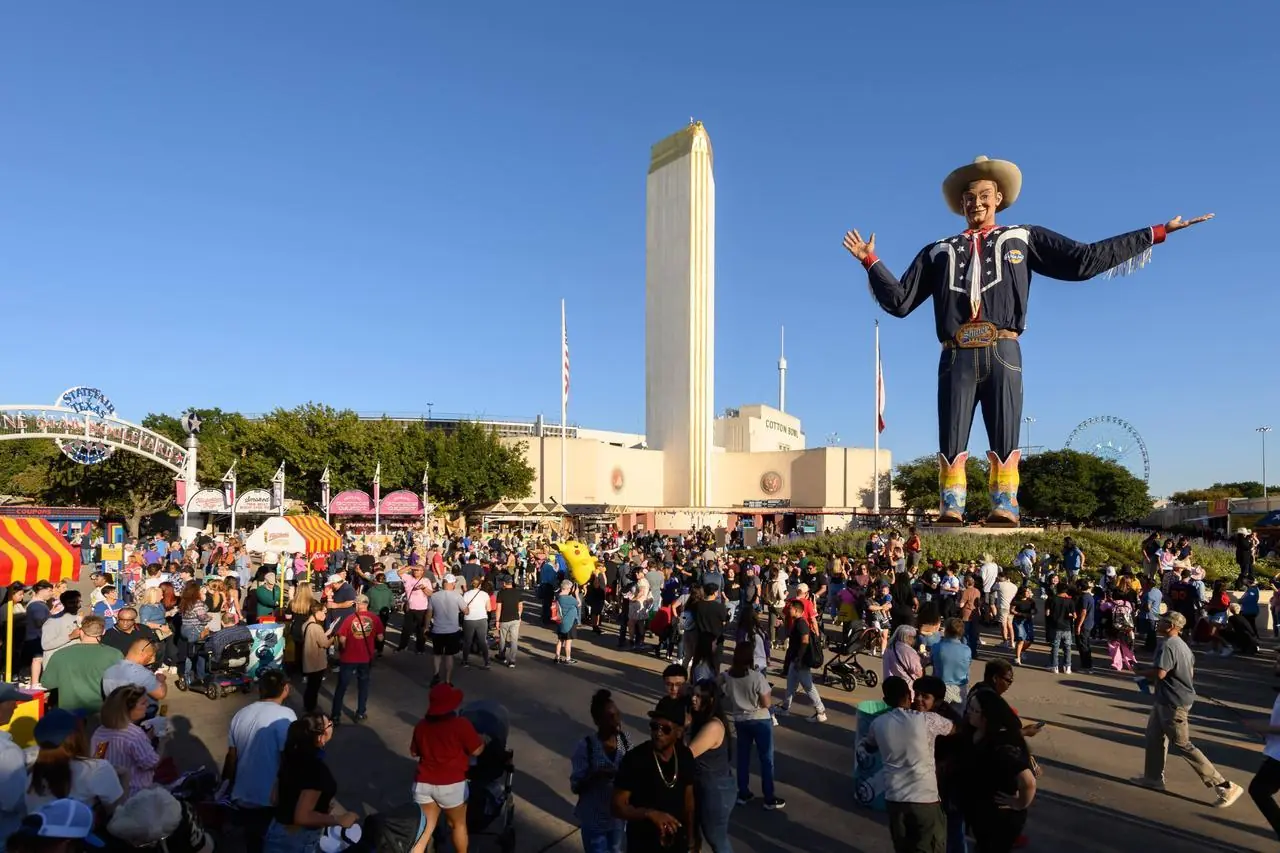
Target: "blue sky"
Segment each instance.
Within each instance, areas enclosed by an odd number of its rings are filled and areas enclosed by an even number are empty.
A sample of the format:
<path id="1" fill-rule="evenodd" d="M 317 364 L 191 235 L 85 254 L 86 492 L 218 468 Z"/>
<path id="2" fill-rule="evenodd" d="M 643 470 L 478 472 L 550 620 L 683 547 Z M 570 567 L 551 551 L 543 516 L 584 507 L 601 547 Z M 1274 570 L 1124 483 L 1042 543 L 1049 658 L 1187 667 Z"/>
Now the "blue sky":
<path id="1" fill-rule="evenodd" d="M 717 408 L 775 399 L 778 326 L 788 326 L 789 409 L 801 417 L 812 445 L 834 431 L 846 445 L 872 440 L 872 320 L 881 317 L 888 397 L 886 445 L 900 460 L 936 449 L 933 312 L 895 321 L 873 307 L 861 272 L 839 245 L 847 227 L 877 231 L 879 254 L 899 271 L 923 244 L 961 228 L 938 195 L 942 176 L 979 153 L 1018 161 L 1025 175 L 1023 197 L 1003 221 L 1042 224 L 1083 240 L 1100 238 L 1180 215 L 1217 212 L 1218 220 L 1172 237 L 1148 268 L 1132 278 L 1072 285 L 1037 279 L 1023 348 L 1033 444 L 1059 447 L 1075 424 L 1092 415 L 1116 415 L 1136 425 L 1150 449 L 1154 492 L 1258 475 L 1257 424 L 1279 422 L 1270 370 L 1280 298 L 1263 248 L 1274 236 L 1277 180 L 1276 3 L 1018 4 L 1016 13 L 938 3 L 354 3 L 277 1 L 270 3 L 27 3 L 4 9 L 0 33 L 0 279 L 14 331 L 0 390 L 8 402 L 45 402 L 73 383 L 103 387 L 126 418 L 198 404 L 252 412 L 314 400 L 364 411 L 426 411 L 558 417 L 558 299 L 567 298 L 574 374 L 570 421 L 623 430 L 643 430 L 644 185 L 649 145 L 697 116 L 712 133 L 717 183 Z M 970 449 L 986 450 L 980 425 Z"/>

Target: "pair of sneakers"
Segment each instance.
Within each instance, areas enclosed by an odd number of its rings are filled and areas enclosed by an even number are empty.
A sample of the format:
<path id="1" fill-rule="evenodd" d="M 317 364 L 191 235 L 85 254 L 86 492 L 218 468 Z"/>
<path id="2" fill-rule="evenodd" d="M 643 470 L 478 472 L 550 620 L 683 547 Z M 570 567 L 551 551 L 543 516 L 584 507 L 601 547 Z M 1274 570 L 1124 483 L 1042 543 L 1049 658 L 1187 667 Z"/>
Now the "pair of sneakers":
<path id="1" fill-rule="evenodd" d="M 764 808 L 771 811 L 784 809 L 786 805 L 785 799 L 776 796 L 764 801 Z M 754 795 L 749 792 L 740 792 L 737 797 L 736 802 L 739 805 L 745 805 L 754 799 Z"/>
<path id="2" fill-rule="evenodd" d="M 1217 798 L 1213 804 L 1214 808 L 1226 808 L 1235 803 L 1244 794 L 1244 787 L 1228 781 L 1213 788 Z M 1157 791 L 1163 792 L 1167 789 L 1163 780 L 1150 780 L 1144 775 L 1134 777 L 1130 780 L 1134 785 Z"/>

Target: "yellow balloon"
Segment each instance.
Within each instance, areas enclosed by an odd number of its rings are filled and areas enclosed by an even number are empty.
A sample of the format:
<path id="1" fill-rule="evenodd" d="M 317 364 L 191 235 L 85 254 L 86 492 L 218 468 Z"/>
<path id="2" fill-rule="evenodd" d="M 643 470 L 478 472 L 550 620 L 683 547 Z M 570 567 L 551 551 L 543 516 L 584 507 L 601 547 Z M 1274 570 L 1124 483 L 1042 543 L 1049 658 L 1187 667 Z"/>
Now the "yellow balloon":
<path id="1" fill-rule="evenodd" d="M 590 578 L 594 570 L 596 561 L 585 544 L 577 541 L 565 541 L 556 545 L 568 568 L 568 574 L 575 583 L 581 585 L 586 583 Z"/>

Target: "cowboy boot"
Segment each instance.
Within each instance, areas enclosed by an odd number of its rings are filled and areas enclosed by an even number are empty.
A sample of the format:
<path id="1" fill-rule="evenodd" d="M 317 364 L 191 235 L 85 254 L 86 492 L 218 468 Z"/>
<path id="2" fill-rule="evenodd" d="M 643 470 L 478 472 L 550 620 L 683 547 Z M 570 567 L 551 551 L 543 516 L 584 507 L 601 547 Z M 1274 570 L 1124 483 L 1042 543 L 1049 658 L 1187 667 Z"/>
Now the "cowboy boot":
<path id="1" fill-rule="evenodd" d="M 939 473 L 940 505 L 938 523 L 959 525 L 963 523 L 967 493 L 966 466 L 968 452 L 960 452 L 953 462 L 948 462 L 944 454 L 939 454 Z"/>
<path id="2" fill-rule="evenodd" d="M 1013 450 L 1003 463 L 994 451 L 988 451 L 987 456 L 989 464 L 989 486 L 992 508 L 987 520 L 987 525 L 1014 527 L 1019 525 L 1020 514 L 1018 502 L 1020 450 Z"/>

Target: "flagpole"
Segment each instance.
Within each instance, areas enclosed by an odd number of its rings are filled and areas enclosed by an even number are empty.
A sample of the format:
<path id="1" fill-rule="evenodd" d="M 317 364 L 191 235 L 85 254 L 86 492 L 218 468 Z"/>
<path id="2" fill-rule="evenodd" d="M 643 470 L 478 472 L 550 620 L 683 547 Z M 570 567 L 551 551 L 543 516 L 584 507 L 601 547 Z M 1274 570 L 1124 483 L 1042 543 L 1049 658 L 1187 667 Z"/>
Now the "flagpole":
<path id="1" fill-rule="evenodd" d="M 880 512 L 879 461 L 880 444 L 879 440 L 880 430 L 880 403 L 881 373 L 879 334 L 879 322 L 875 320 L 875 367 L 874 400 L 873 404 L 874 412 L 874 465 L 873 488 L 873 513 L 878 516 Z"/>
<path id="2" fill-rule="evenodd" d="M 567 473 L 566 439 L 567 417 L 568 378 L 566 361 L 567 357 L 567 333 L 565 307 L 565 300 L 561 299 L 562 319 L 561 327 L 562 335 L 561 370 L 562 374 L 561 383 L 561 411 L 560 460 L 561 464 L 560 481 L 560 503 L 567 503 L 566 489 Z"/>

